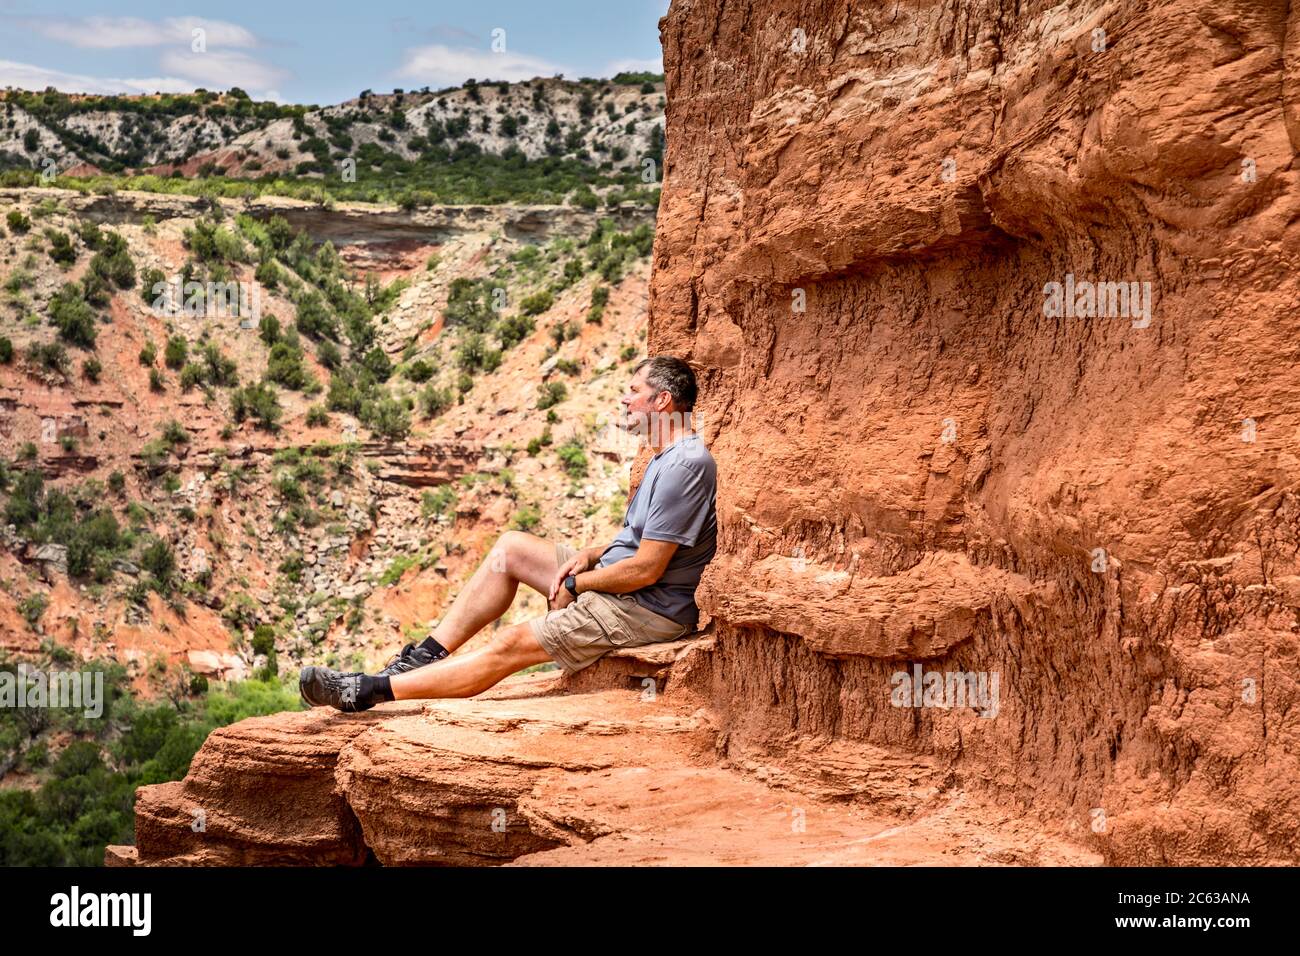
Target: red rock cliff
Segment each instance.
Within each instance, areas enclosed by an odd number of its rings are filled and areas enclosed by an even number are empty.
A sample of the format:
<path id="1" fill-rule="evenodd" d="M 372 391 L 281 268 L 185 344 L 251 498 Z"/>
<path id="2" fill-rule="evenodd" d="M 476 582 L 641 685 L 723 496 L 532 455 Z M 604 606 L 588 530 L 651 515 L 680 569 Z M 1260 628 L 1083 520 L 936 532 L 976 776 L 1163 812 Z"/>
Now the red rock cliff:
<path id="1" fill-rule="evenodd" d="M 829 736 L 926 754 L 1020 813 L 1051 820 L 1096 842 L 1108 863 L 1296 863 L 1300 797 L 1297 636 L 1300 415 L 1296 154 L 1300 144 L 1300 6 L 1277 0 L 1190 0 L 1057 3 L 967 0 L 881 4 L 795 0 L 675 0 L 661 27 L 667 77 L 667 158 L 652 285 L 650 349 L 686 355 L 701 373 L 705 429 L 719 464 L 720 549 L 699 597 L 715 624 L 712 687 L 731 753 L 780 751 L 794 735 Z M 919 662 L 926 668 L 999 674 L 1000 712 L 891 707 L 891 674 Z M 1104 314 L 1087 318 L 1086 283 L 1138 283 L 1128 307 L 1103 288 Z M 1048 283 L 1071 284 L 1073 315 L 1052 316 Z"/>

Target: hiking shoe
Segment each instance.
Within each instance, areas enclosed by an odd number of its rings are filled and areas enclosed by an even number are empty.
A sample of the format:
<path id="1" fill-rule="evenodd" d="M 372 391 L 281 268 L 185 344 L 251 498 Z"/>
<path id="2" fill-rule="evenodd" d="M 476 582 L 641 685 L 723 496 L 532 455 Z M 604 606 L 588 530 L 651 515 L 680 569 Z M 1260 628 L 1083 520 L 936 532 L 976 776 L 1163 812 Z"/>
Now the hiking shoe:
<path id="1" fill-rule="evenodd" d="M 344 712 L 357 712 L 357 697 L 360 687 L 361 673 L 341 673 L 322 666 L 308 666 L 301 669 L 299 686 L 301 698 L 311 707 L 330 706 Z"/>
<path id="2" fill-rule="evenodd" d="M 427 649 L 412 642 L 404 646 L 398 655 L 395 655 L 376 676 L 392 676 L 410 671 L 434 662 L 448 655 L 445 651 L 440 655 L 435 655 Z"/>

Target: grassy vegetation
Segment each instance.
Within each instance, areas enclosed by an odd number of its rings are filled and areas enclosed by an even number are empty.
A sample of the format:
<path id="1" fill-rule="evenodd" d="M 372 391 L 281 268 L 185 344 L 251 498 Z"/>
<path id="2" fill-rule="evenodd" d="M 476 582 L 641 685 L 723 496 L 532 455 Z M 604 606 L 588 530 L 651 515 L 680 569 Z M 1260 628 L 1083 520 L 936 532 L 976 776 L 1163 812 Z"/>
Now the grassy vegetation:
<path id="1" fill-rule="evenodd" d="M 575 191 L 609 187 L 615 192 L 608 205 L 626 201 L 657 207 L 660 189 L 642 184 L 638 171 L 606 172 L 581 159 L 550 157 L 529 160 L 519 149 L 500 155 L 484 152 L 475 144 L 464 140 L 451 150 L 442 145 L 429 147 L 421 156 L 411 160 L 367 142 L 356 150 L 356 182 L 344 180 L 341 163 L 310 163 L 296 173 L 268 173 L 258 177 L 178 178 L 147 174 L 108 173 L 85 177 L 58 176 L 47 182 L 32 169 L 9 169 L 0 175 L 1 186 L 45 186 L 97 193 L 130 190 L 167 194 L 243 199 L 269 195 L 289 197 L 324 204 L 340 201 L 396 204 L 408 209 L 451 204 L 560 204 Z"/>
<path id="2" fill-rule="evenodd" d="M 0 866 L 101 866 L 105 845 L 134 843 L 134 793 L 137 786 L 182 779 L 194 755 L 212 730 L 250 717 L 300 708 L 296 684 L 274 680 L 251 680 L 220 688 L 209 688 L 206 679 L 178 672 L 161 703 L 143 703 L 131 696 L 125 670 L 117 662 L 93 661 L 79 665 L 80 671 L 103 673 L 103 714 L 87 718 L 83 709 L 35 708 L 0 708 L 0 766 L 5 772 L 14 767 L 37 775 L 40 785 L 35 789 L 0 789 Z M 28 664 L 63 670 L 72 668 L 71 652 L 50 646 L 52 656 Z M 0 659 L 0 671 L 15 672 L 17 661 Z M 70 738 L 55 755 L 51 742 Z"/>

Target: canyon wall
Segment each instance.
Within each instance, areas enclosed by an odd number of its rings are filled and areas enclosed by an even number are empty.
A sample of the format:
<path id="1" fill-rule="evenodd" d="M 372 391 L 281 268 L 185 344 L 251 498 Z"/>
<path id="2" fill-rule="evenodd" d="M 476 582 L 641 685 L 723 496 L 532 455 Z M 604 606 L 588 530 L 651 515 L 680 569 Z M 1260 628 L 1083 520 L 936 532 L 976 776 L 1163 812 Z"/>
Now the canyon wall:
<path id="1" fill-rule="evenodd" d="M 728 755 L 779 754 L 797 734 L 844 739 L 927 754 L 956 781 L 1094 844 L 1109 864 L 1294 863 L 1300 860 L 1300 712 L 1297 695 L 1300 414 L 1296 154 L 1300 141 L 1300 7 L 1281 0 L 1072 1 L 918 0 L 893 4 L 797 0 L 675 0 L 661 27 L 667 83 L 667 152 L 651 289 L 650 350 L 687 356 L 701 376 L 703 429 L 719 465 L 719 550 L 698 595 L 717 642 L 704 684 L 724 720 Z M 893 707 L 891 674 L 921 668 L 998 676 L 999 708 Z M 1089 316 L 1090 282 L 1112 285 Z"/>

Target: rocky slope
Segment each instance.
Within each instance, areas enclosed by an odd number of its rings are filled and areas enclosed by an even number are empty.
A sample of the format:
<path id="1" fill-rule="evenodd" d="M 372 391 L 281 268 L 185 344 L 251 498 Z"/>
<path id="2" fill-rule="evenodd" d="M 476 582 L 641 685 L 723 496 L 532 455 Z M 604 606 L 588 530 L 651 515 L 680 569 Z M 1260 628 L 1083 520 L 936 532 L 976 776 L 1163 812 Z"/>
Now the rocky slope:
<path id="1" fill-rule="evenodd" d="M 236 680 L 268 666 L 291 670 L 310 660 L 372 668 L 435 624 L 450 593 L 502 531 L 519 522 L 580 545 L 615 534 L 632 454 L 604 431 L 633 358 L 643 352 L 648 259 L 631 246 L 614 256 L 609 244 L 640 229 L 648 239 L 652 210 L 628 207 L 600 215 L 565 207 L 448 207 L 416 212 L 346 203 L 330 209 L 278 198 L 218 206 L 225 241 L 276 220 L 301 237 L 310 262 L 328 262 L 355 287 L 383 288 L 367 360 L 393 370 L 384 386 L 409 429 L 398 438 L 352 408 L 334 407 L 334 380 L 358 366 L 326 362 L 327 339 L 288 335 L 309 291 L 282 262 L 274 288 L 250 260 L 215 263 L 256 294 L 261 319 L 278 315 L 283 336 L 273 347 L 253 316 L 160 312 L 145 285 L 150 268 L 170 282 L 196 262 L 194 228 L 213 217 L 208 201 L 149 194 L 86 195 L 60 190 L 0 189 L 0 220 L 12 213 L 28 225 L 0 227 L 1 337 L 12 354 L 0 363 L 0 502 L 0 655 L 34 655 L 55 644 L 83 658 L 119 660 L 145 696 L 195 675 Z M 466 330 L 446 325 L 447 299 L 458 283 L 501 289 L 503 309 L 478 317 L 519 322 L 531 294 L 528 323 L 498 355 L 499 366 L 466 374 L 458 358 Z M 134 286 L 106 290 L 91 310 L 94 344 L 78 348 L 58 330 L 57 307 L 70 282 L 89 287 L 96 259 L 94 229 L 121 236 L 137 271 Z M 234 415 L 239 388 L 270 376 L 273 356 L 291 340 L 299 350 L 303 382 L 271 385 L 283 414 L 274 431 Z M 87 569 L 71 567 L 78 541 L 50 503 L 68 500 L 73 527 L 106 510 L 123 533 Z M 43 474 L 40 521 L 17 521 L 21 475 Z M 173 588 L 159 588 L 141 558 L 155 540 L 174 557 Z M 232 370 L 230 383 L 186 382 L 186 368 L 202 368 L 209 345 Z M 167 361 L 164 346 L 179 342 L 189 350 L 186 361 Z M 544 604 L 523 596 L 514 614 L 538 613 Z M 547 411 L 537 406 L 543 384 L 556 404 Z M 599 311 L 590 304 L 598 287 L 606 298 Z M 56 236 L 70 242 L 64 262 Z M 18 769 L 5 785 L 24 783 Z"/>
<path id="2" fill-rule="evenodd" d="M 641 171 L 643 158 L 662 154 L 664 83 L 589 79 L 577 81 L 540 77 L 529 82 L 468 84 L 439 91 L 417 90 L 363 96 L 327 107 L 284 107 L 227 94 L 201 94 L 191 97 L 101 97 L 0 91 L 0 160 L 81 175 L 104 169 L 124 168 L 167 176 L 221 175 L 255 177 L 295 172 L 319 177 L 322 165 L 385 154 L 413 160 L 433 146 L 472 147 L 498 155 L 512 148 L 531 160 L 549 156 L 576 159 L 613 170 Z"/>

